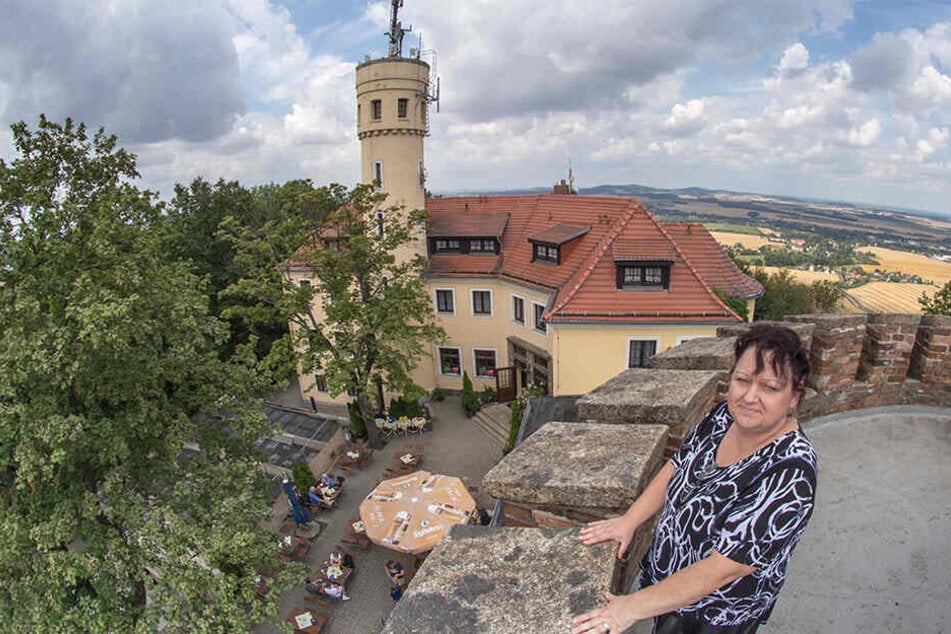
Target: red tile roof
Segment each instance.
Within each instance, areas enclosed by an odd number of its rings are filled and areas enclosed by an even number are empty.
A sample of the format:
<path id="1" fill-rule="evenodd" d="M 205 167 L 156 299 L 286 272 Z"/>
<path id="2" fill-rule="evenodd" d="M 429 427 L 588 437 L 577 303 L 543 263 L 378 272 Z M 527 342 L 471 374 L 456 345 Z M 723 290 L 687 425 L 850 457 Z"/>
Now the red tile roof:
<path id="1" fill-rule="evenodd" d="M 498 237 L 502 235 L 510 215 L 506 213 L 469 213 L 467 206 L 462 211 L 443 214 L 437 216 L 431 215 L 428 221 L 428 236 L 433 237 L 447 238 L 464 237 Z"/>
<path id="2" fill-rule="evenodd" d="M 562 223 L 551 227 L 547 228 L 528 236 L 529 241 L 541 242 L 558 245 L 560 245 L 583 235 L 590 230 L 590 226 L 567 223 Z"/>
<path id="3" fill-rule="evenodd" d="M 638 201 L 628 198 L 548 195 L 439 197 L 426 199 L 431 222 L 450 224 L 460 218 L 469 224 L 473 216 L 507 214 L 509 219 L 501 238 L 501 254 L 497 256 L 437 254 L 431 257 L 427 274 L 431 277 L 460 276 L 492 276 L 551 291 L 552 295 L 546 319 L 555 322 L 639 322 L 680 321 L 713 322 L 736 321 L 740 318 L 720 301 L 670 236 Z M 669 290 L 616 289 L 615 254 L 634 256 L 645 254 L 672 262 Z M 553 235 L 559 225 L 590 227 L 589 231 L 561 246 L 561 265 L 532 260 L 532 247 L 529 239 L 549 229 Z"/>
<path id="4" fill-rule="evenodd" d="M 762 285 L 755 279 L 743 273 L 701 223 L 663 223 L 663 227 L 677 243 L 691 263 L 713 288 L 724 291 L 729 297 L 745 299 L 760 297 L 764 292 Z"/>

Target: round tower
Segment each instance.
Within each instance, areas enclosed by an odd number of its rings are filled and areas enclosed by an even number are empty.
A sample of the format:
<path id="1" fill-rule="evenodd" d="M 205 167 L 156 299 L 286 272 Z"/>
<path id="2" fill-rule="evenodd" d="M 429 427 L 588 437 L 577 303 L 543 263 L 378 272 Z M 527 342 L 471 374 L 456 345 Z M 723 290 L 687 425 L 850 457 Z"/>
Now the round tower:
<path id="1" fill-rule="evenodd" d="M 400 205 L 409 210 L 425 208 L 424 138 L 427 133 L 427 118 L 430 66 L 419 58 L 392 56 L 360 63 L 356 68 L 357 129 L 361 147 L 361 180 L 365 183 L 374 183 L 388 194 L 385 206 Z M 420 242 L 417 252 L 425 254 L 425 246 Z"/>

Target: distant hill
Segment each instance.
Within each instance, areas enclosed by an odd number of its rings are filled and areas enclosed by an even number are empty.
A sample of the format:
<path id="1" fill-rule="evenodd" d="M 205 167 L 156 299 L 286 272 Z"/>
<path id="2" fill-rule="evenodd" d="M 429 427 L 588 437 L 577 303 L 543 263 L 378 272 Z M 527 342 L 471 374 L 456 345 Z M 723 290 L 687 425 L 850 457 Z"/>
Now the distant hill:
<path id="1" fill-rule="evenodd" d="M 844 202 L 766 195 L 699 188 L 663 189 L 633 184 L 620 185 L 602 185 L 582 189 L 578 194 L 636 197 L 660 219 L 668 221 L 729 222 L 807 233 L 815 233 L 838 239 L 847 239 L 865 243 L 904 248 L 913 247 L 917 250 L 930 253 L 951 254 L 951 218 L 927 211 L 882 206 L 878 207 Z M 551 187 L 538 187 L 501 191 L 455 192 L 447 195 L 481 194 L 488 195 L 548 193 Z"/>

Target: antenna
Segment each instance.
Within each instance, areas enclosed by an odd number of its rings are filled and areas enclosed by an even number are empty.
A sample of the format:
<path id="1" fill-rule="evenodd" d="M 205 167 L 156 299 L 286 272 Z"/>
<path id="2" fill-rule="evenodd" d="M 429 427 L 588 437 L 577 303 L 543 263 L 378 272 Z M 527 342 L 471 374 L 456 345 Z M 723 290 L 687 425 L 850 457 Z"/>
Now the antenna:
<path id="1" fill-rule="evenodd" d="M 389 53 L 390 57 L 402 57 L 402 42 L 404 34 L 412 31 L 412 27 L 403 28 L 401 23 L 398 19 L 398 11 L 403 5 L 403 0 L 392 0 L 390 29 L 387 34 L 390 42 Z"/>

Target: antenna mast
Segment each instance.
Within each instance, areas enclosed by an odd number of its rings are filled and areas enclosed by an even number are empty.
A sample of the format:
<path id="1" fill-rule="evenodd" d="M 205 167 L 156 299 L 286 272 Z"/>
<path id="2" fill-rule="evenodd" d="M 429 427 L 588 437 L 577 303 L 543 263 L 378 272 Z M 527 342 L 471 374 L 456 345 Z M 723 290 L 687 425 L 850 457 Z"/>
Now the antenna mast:
<path id="1" fill-rule="evenodd" d="M 389 53 L 390 57 L 402 57 L 402 42 L 404 34 L 412 31 L 412 27 L 403 28 L 401 23 L 398 19 L 398 11 L 403 5 L 403 0 L 392 0 L 390 31 L 387 34 L 390 42 Z"/>

